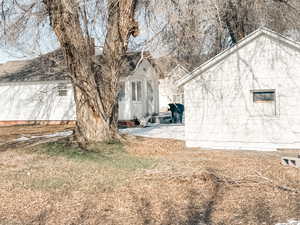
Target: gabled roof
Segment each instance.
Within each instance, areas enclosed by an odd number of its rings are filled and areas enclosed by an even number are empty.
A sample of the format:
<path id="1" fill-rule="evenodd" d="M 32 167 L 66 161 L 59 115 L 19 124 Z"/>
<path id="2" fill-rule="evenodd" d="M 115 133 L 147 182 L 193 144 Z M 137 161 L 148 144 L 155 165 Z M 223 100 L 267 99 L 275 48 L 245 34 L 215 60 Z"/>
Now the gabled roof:
<path id="1" fill-rule="evenodd" d="M 168 73 L 166 77 L 173 76 L 174 74 L 175 73 L 179 70 L 185 72 L 183 73 L 188 74 L 189 73 L 188 69 L 186 69 L 183 65 L 179 64 L 177 64 L 175 68 L 174 68 Z"/>
<path id="2" fill-rule="evenodd" d="M 8 62 L 0 65 L 0 83 L 16 82 L 37 81 L 53 81 L 66 80 L 70 79 L 68 68 L 65 66 L 63 54 L 61 50 L 56 50 L 31 60 L 15 61 Z M 126 59 L 122 67 L 122 77 L 128 76 L 133 72 L 140 61 L 143 53 L 143 60 L 148 60 L 154 68 L 155 67 L 150 53 L 146 52 L 130 52 L 126 54 Z M 102 55 L 99 55 L 95 57 L 96 62 L 100 65 L 104 63 Z"/>
<path id="3" fill-rule="evenodd" d="M 60 80 L 64 80 L 68 79 L 68 71 L 66 67 L 63 62 L 63 55 L 61 51 L 57 50 L 52 52 L 33 59 L 32 60 L 14 61 L 8 62 L 0 65 L 0 82 L 36 81 L 45 81 Z"/>
<path id="4" fill-rule="evenodd" d="M 207 61 L 203 64 L 192 71 L 192 72 L 185 76 L 181 79 L 176 82 L 177 86 L 181 86 L 186 84 L 188 82 L 207 70 L 213 66 L 219 63 L 229 56 L 245 46 L 259 37 L 263 35 L 265 35 L 271 38 L 284 43 L 299 50 L 300 50 L 300 43 L 299 43 L 280 34 L 264 27 L 261 27 L 241 40 L 235 45 L 232 47 L 225 50 L 214 57 Z"/>

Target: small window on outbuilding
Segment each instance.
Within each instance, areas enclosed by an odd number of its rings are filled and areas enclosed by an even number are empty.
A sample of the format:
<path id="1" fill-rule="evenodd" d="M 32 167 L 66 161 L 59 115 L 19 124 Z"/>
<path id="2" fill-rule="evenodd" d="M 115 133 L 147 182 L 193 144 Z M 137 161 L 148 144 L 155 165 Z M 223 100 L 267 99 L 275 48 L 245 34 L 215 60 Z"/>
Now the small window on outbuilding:
<path id="1" fill-rule="evenodd" d="M 253 100 L 253 110 L 254 116 L 270 116 L 272 117 L 277 115 L 276 110 L 276 91 L 273 89 L 269 90 L 253 90 L 251 91 Z"/>
<path id="2" fill-rule="evenodd" d="M 254 90 L 253 92 L 252 90 L 253 96 L 253 102 L 274 102 L 275 100 L 275 90 Z"/>
<path id="3" fill-rule="evenodd" d="M 62 96 L 63 97 L 68 95 L 68 93 L 67 84 L 63 83 L 59 83 L 61 84 L 58 84 L 57 88 L 58 92 L 58 96 Z"/>

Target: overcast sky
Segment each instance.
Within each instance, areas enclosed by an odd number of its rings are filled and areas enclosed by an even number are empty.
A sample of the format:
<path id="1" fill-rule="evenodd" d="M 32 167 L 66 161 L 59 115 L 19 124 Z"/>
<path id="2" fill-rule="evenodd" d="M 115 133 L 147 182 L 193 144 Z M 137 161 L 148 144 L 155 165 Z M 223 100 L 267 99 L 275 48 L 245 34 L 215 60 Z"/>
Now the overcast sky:
<path id="1" fill-rule="evenodd" d="M 46 24 L 38 34 L 41 37 L 37 40 L 34 38 L 38 35 L 35 34 L 36 29 L 32 28 L 33 30 L 28 29 L 25 36 L 24 35 L 23 40 L 19 41 L 17 45 L 13 44 L 13 46 L 3 45 L 5 44 L 0 42 L 0 63 L 4 63 L 8 61 L 19 60 L 23 60 L 33 58 L 59 48 L 59 45 L 54 34 L 49 26 Z M 131 49 L 138 50 L 144 49 L 145 50 L 150 50 L 153 56 L 157 57 L 164 54 L 168 51 L 167 46 L 162 46 L 161 42 L 158 37 L 154 39 L 151 37 L 155 36 L 158 31 L 153 31 L 155 30 L 149 28 L 144 24 L 144 20 L 142 14 L 140 14 L 137 19 L 138 19 L 140 27 L 140 33 L 138 37 L 131 40 L 130 45 Z M 96 46 L 100 49 L 99 47 L 103 45 L 104 39 L 104 34 L 100 29 L 92 36 L 96 37 Z M 163 27 L 163 24 L 158 24 L 160 25 L 155 27 Z M 153 41 L 149 43 L 146 41 L 151 39 Z M 143 43 L 147 43 L 146 47 Z"/>

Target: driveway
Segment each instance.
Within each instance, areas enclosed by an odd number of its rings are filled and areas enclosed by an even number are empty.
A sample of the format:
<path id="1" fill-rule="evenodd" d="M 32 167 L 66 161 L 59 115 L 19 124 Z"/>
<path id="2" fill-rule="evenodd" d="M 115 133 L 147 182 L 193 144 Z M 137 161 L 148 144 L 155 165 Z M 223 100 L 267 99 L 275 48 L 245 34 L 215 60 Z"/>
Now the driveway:
<path id="1" fill-rule="evenodd" d="M 120 132 L 124 134 L 128 134 L 136 136 L 148 137 L 153 138 L 162 138 L 167 139 L 184 140 L 185 135 L 184 132 L 184 125 L 172 124 L 155 124 L 148 127 L 142 128 L 134 128 L 120 129 Z"/>

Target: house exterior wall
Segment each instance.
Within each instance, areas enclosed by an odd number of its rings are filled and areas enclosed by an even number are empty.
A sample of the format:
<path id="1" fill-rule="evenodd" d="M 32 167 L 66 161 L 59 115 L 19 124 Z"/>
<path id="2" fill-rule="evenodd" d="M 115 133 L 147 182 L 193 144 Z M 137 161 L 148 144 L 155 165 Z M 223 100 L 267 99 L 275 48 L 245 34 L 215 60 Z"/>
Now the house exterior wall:
<path id="1" fill-rule="evenodd" d="M 0 125 L 7 125 L 27 123 L 32 123 L 32 121 L 39 121 L 42 123 L 46 121 L 50 123 L 67 123 L 76 119 L 74 98 L 72 85 L 63 81 L 53 82 L 22 82 L 0 83 L 0 103 L 1 107 L 0 114 Z M 58 91 L 58 84 L 65 84 L 67 88 L 67 96 L 59 96 Z"/>
<path id="2" fill-rule="evenodd" d="M 119 101 L 119 120 L 132 120 L 136 118 L 140 119 L 144 117 L 150 115 L 159 113 L 159 105 L 158 74 L 150 63 L 146 60 L 144 60 L 133 73 L 133 74 L 127 77 L 121 79 L 121 81 L 125 82 L 125 98 L 123 101 Z M 136 82 L 141 80 L 142 84 L 142 95 L 140 101 L 132 101 L 132 82 Z M 153 90 L 153 100 L 149 95 L 147 82 L 151 82 Z"/>
<path id="3" fill-rule="evenodd" d="M 211 67 L 184 85 L 185 98 L 185 126 L 186 146 L 191 147 L 196 147 L 220 149 L 275 150 L 279 148 L 300 148 L 300 51 L 296 48 L 266 35 L 261 35 L 237 51 L 233 52 L 222 61 Z M 269 90 L 275 89 L 276 98 L 274 103 L 258 102 L 253 101 L 253 90 Z M 273 103 L 274 115 L 264 115 L 264 108 L 268 108 Z"/>
<path id="4" fill-rule="evenodd" d="M 168 104 L 171 103 L 179 103 L 183 104 L 183 91 L 182 89 L 177 87 L 176 82 L 178 80 L 187 74 L 187 71 L 186 71 L 179 66 L 178 66 L 168 74 L 164 79 L 160 79 L 159 82 L 159 108 L 160 112 L 164 112 L 168 111 Z"/>
<path id="5" fill-rule="evenodd" d="M 53 124 L 68 123 L 76 121 L 76 109 L 72 84 L 66 81 L 43 81 L 39 82 L 18 82 L 0 83 L 0 103 L 1 107 L 0 114 L 0 126 L 6 125 L 29 124 L 33 124 L 37 123 L 42 124 Z M 148 61 L 144 60 L 132 75 L 120 80 L 125 82 L 125 100 L 119 103 L 119 120 L 132 120 L 136 118 L 141 118 L 147 115 L 155 114 L 159 112 L 159 105 L 158 80 L 158 76 L 152 65 Z M 141 101 L 132 101 L 131 81 L 142 81 L 142 96 Z M 59 84 L 67 84 L 67 96 L 59 96 L 58 91 Z M 149 96 L 147 82 L 151 82 L 153 89 L 153 98 L 150 102 Z"/>

